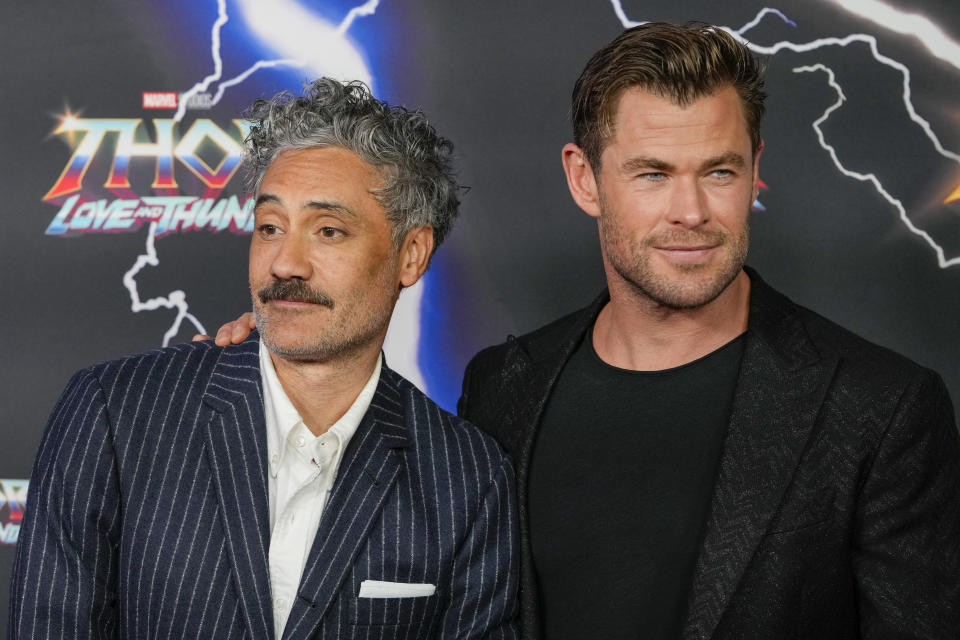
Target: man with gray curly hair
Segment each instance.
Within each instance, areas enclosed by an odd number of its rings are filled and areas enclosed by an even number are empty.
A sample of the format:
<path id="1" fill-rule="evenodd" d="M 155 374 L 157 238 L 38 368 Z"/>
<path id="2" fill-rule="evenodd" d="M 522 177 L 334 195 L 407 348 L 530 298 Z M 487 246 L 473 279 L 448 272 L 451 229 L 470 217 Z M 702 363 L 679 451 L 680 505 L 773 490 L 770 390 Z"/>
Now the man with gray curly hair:
<path id="1" fill-rule="evenodd" d="M 450 158 L 452 144 L 435 133 L 421 112 L 412 112 L 373 99 L 361 83 L 342 84 L 330 79 L 320 79 L 299 98 L 284 94 L 271 100 L 258 100 L 251 109 L 250 118 L 256 122 L 247 139 L 248 185 L 256 198 L 256 222 L 250 257 L 250 278 L 254 312 L 264 343 L 275 353 L 296 359 L 351 356 L 356 350 L 376 343 L 376 349 L 366 357 L 372 362 L 378 356 L 399 290 L 417 283 L 433 252 L 446 235 L 457 212 L 458 203 Z M 306 185 L 316 178 L 316 166 L 331 166 L 330 181 L 343 189 L 353 184 L 357 196 L 377 209 L 376 223 L 386 235 L 373 245 L 364 223 L 340 202 L 314 201 L 310 206 L 317 224 L 333 223 L 306 231 L 322 236 L 328 249 L 317 253 L 317 270 L 343 274 L 317 289 L 309 287 L 310 274 L 291 272 L 285 264 L 275 266 L 276 250 L 290 243 L 275 240 L 286 235 L 284 225 L 277 223 L 277 210 L 283 208 L 271 176 L 297 174 L 296 184 Z M 273 303 L 286 297 L 314 304 L 305 313 Z M 317 313 L 329 318 L 316 323 Z"/>
<path id="2" fill-rule="evenodd" d="M 220 348 L 210 342 L 193 342 L 94 366 L 75 375 L 53 413 L 36 462 L 13 580 L 10 633 L 12 638 L 172 637 L 183 638 L 514 638 L 518 572 L 514 471 L 494 439 L 441 409 L 382 362 L 381 349 L 399 292 L 418 281 L 458 212 L 450 143 L 433 129 L 422 114 L 376 100 L 362 84 L 322 79 L 311 83 L 299 97 L 285 94 L 253 104 L 246 159 L 256 216 L 249 257 L 249 282 L 259 331 L 240 344 Z"/>

